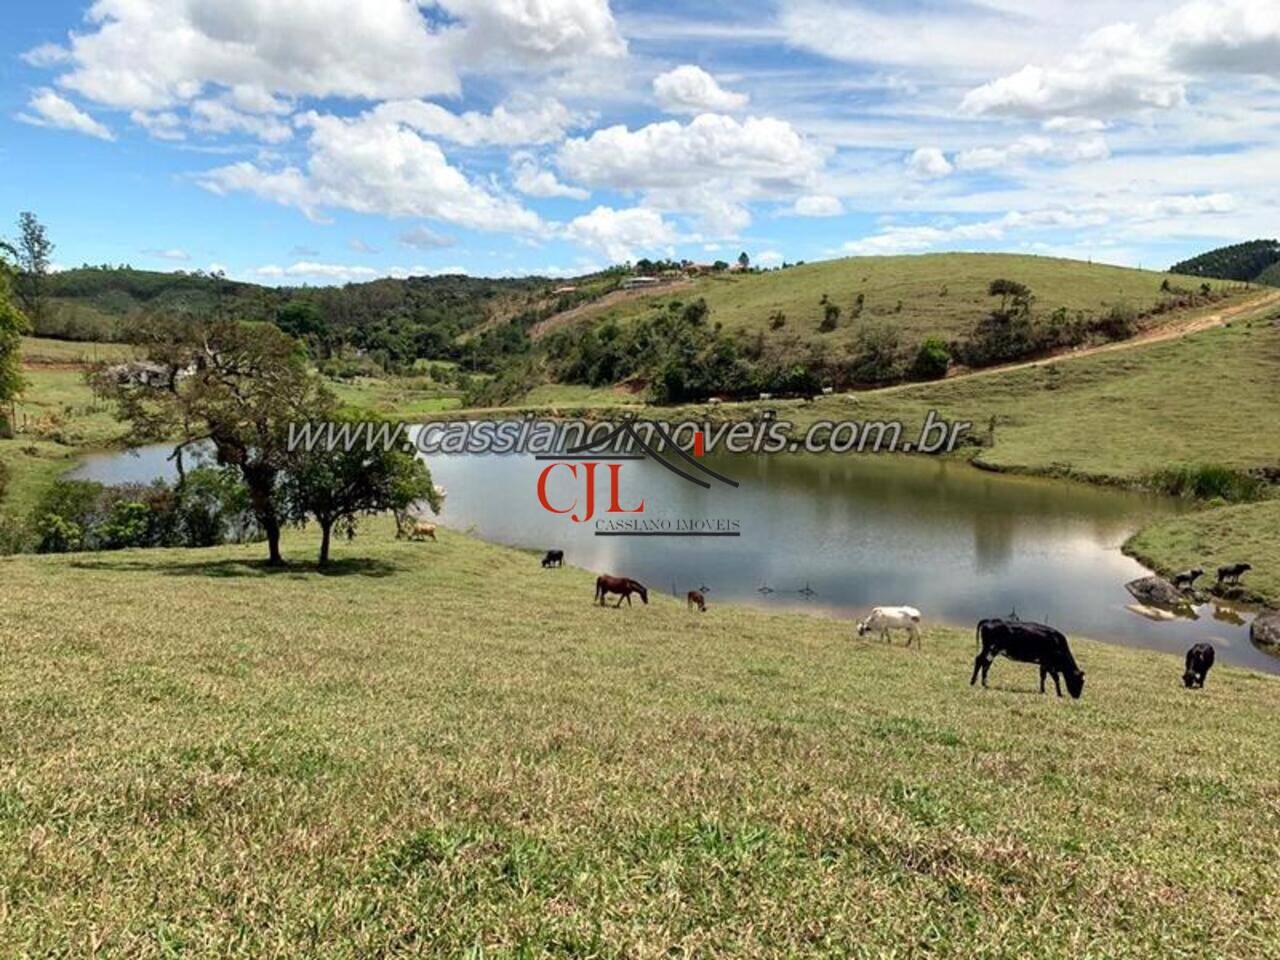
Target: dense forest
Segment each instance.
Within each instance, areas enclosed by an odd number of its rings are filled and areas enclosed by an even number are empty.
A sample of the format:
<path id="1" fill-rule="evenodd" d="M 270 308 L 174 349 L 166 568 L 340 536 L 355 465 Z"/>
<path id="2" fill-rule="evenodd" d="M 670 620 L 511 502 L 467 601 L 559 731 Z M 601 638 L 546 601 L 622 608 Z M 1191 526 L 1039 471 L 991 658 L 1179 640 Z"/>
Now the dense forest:
<path id="1" fill-rule="evenodd" d="M 1170 273 L 1266 284 L 1280 286 L 1280 241 L 1273 239 L 1261 239 L 1214 249 L 1170 267 Z"/>
<path id="2" fill-rule="evenodd" d="M 353 365 L 371 366 L 390 373 L 410 368 L 417 358 L 454 360 L 475 371 L 492 371 L 504 359 L 529 350 L 529 329 L 540 320 L 616 283 L 609 273 L 590 278 L 580 294 L 559 292 L 554 282 L 542 278 L 490 279 L 456 275 L 385 279 L 336 287 L 269 287 L 231 280 L 217 274 L 143 271 L 124 266 L 85 266 L 48 275 L 45 307 L 33 323 L 39 335 L 76 340 L 125 341 L 139 318 L 153 314 L 269 321 L 307 343 L 316 360 L 338 372 Z"/>

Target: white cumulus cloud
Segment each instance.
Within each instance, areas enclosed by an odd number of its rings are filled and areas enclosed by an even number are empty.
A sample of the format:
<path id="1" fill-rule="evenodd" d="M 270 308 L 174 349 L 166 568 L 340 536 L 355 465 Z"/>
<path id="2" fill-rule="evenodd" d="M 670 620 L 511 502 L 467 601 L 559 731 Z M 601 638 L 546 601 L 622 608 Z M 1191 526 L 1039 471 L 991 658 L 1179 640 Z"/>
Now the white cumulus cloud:
<path id="1" fill-rule="evenodd" d="M 843 206 L 839 198 L 828 195 L 807 195 L 797 199 L 792 208 L 792 212 L 795 216 L 818 218 L 837 217 L 844 213 Z"/>
<path id="2" fill-rule="evenodd" d="M 104 140 L 114 140 L 114 135 L 106 126 L 68 100 L 49 88 L 41 88 L 34 93 L 27 105 L 27 112 L 18 113 L 17 119 L 32 125 L 71 130 Z"/>
<path id="3" fill-rule="evenodd" d="M 513 184 L 518 191 L 528 196 L 543 198 L 559 197 L 582 200 L 590 196 L 588 191 L 560 182 L 553 171 L 540 165 L 536 158 L 527 153 L 519 153 L 513 156 L 512 177 Z"/>
<path id="4" fill-rule="evenodd" d="M 660 75 L 653 80 L 653 91 L 659 103 L 667 112 L 696 114 L 706 112 L 730 112 L 744 108 L 750 100 L 747 95 L 725 90 L 714 77 L 699 67 L 692 65 L 683 65 Z"/>
<path id="5" fill-rule="evenodd" d="M 596 131 L 590 137 L 569 139 L 559 150 L 555 162 L 568 178 L 587 187 L 643 192 L 646 204 L 671 213 L 690 213 L 700 217 L 706 230 L 719 235 L 730 236 L 751 223 L 745 201 L 789 192 L 800 193 L 825 163 L 827 150 L 803 138 L 789 123 L 770 117 L 739 120 L 719 114 L 702 114 L 685 123 L 667 120 L 633 130 L 621 125 Z"/>
<path id="6" fill-rule="evenodd" d="M 46 44 L 29 51 L 24 59 L 34 65 L 66 67 L 58 84 L 102 105 L 148 111 L 167 108 L 201 97 L 210 85 L 259 91 L 259 96 L 271 95 L 391 99 L 459 93 L 462 74 L 487 66 L 495 69 L 552 70 L 577 65 L 584 59 L 619 57 L 626 52 L 606 0 L 442 0 L 424 5 L 406 0 L 307 0 L 96 0 L 88 11 L 88 30 L 72 33 L 65 47 Z"/>
<path id="7" fill-rule="evenodd" d="M 679 238 L 676 230 L 655 210 L 639 207 L 619 210 L 605 206 L 598 206 L 589 213 L 575 218 L 565 228 L 564 233 L 567 238 L 604 253 L 613 262 L 635 260 L 637 253 L 651 252 L 675 243 Z"/>
<path id="8" fill-rule="evenodd" d="M 294 166 L 271 170 L 246 161 L 210 170 L 198 177 L 199 184 L 215 192 L 248 191 L 278 203 L 294 206 L 316 219 L 324 208 L 339 208 L 365 213 L 438 220 L 479 230 L 530 233 L 543 229 L 539 217 L 508 197 L 501 196 L 472 181 L 449 163 L 439 145 L 405 126 L 367 114 L 353 119 L 310 113 L 299 121 L 311 130 L 307 145 L 310 154 L 305 171 Z"/>
<path id="9" fill-rule="evenodd" d="M 910 176 L 920 179 L 933 179 L 946 176 L 952 172 L 953 167 L 941 150 L 935 147 L 916 149 L 907 160 L 907 169 Z"/>

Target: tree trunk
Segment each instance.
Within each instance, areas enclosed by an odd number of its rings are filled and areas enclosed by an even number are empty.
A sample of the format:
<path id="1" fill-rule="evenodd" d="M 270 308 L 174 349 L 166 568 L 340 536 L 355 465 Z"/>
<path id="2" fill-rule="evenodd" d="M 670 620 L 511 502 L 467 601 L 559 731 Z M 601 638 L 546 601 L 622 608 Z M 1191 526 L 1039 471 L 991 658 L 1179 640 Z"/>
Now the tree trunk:
<path id="1" fill-rule="evenodd" d="M 270 516 L 259 518 L 267 537 L 269 552 L 269 566 L 283 566 L 283 561 L 280 549 L 281 529 L 272 512 Z"/>
<path id="2" fill-rule="evenodd" d="M 273 497 L 276 473 L 273 469 L 260 465 L 242 465 L 241 469 L 249 494 L 252 507 L 256 518 L 267 537 L 270 566 L 283 566 L 283 561 L 280 550 L 281 526 Z"/>
<path id="3" fill-rule="evenodd" d="M 332 522 L 327 522 L 321 521 L 320 525 L 322 534 L 319 558 L 319 566 L 325 566 L 329 563 L 330 553 L 331 532 Z"/>

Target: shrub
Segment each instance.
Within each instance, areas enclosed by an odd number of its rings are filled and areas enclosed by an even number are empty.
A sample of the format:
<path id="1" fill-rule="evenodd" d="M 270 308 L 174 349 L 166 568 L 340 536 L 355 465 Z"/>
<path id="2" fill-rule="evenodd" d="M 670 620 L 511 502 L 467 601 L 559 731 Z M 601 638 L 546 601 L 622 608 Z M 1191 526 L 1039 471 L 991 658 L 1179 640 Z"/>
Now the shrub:
<path id="1" fill-rule="evenodd" d="M 1108 339 L 1115 341 L 1129 338 L 1135 332 L 1138 315 L 1136 310 L 1132 305 L 1125 303 L 1119 303 L 1111 306 L 1107 313 L 1093 323 L 1093 329 Z"/>
<path id="2" fill-rule="evenodd" d="M 828 302 L 824 308 L 824 315 L 819 325 L 819 332 L 829 332 L 833 331 L 837 328 L 841 312 L 841 308 L 836 304 Z"/>
<path id="3" fill-rule="evenodd" d="M 206 466 L 189 472 L 184 483 L 172 486 L 160 480 L 150 485 L 130 484 L 108 487 L 85 481 L 58 481 L 44 494 L 30 518 L 37 551 L 45 553 L 169 546 L 200 547 L 254 539 L 259 533 L 245 487 L 232 471 Z"/>
<path id="4" fill-rule="evenodd" d="M 1158 471 L 1150 476 L 1150 485 L 1157 490 L 1169 495 L 1201 500 L 1219 499 L 1226 502 L 1247 502 L 1264 498 L 1271 491 L 1266 481 L 1256 476 L 1220 465 L 1205 464 L 1170 468 Z"/>
<path id="5" fill-rule="evenodd" d="M 901 376 L 899 332 L 888 324 L 864 324 L 858 331 L 855 339 L 854 352 L 848 371 L 848 379 L 861 384 L 875 384 L 893 381 Z"/>
<path id="6" fill-rule="evenodd" d="M 79 524 L 55 514 L 45 514 L 37 519 L 35 526 L 37 538 L 37 551 L 43 553 L 60 553 L 77 551 L 83 546 L 83 529 Z"/>
<path id="7" fill-rule="evenodd" d="M 145 502 L 123 500 L 114 504 L 96 532 L 101 548 L 109 550 L 151 546 L 152 511 Z"/>
<path id="8" fill-rule="evenodd" d="M 950 348 L 946 341 L 936 336 L 925 339 L 918 347 L 912 370 L 914 376 L 918 379 L 930 380 L 939 379 L 945 376 L 951 361 Z"/>

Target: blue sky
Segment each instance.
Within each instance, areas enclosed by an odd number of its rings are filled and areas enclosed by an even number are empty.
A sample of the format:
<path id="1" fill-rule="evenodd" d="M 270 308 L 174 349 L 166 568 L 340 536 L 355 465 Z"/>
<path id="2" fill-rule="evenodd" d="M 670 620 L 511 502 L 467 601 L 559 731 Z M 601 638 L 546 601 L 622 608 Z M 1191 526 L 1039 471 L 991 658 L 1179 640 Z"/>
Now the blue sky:
<path id="1" fill-rule="evenodd" d="M 1218 244 L 1274 234 L 1280 187 L 1280 5 L 1272 0 L 1131 1 L 1120 16 L 1110 0 L 983 0 L 892 3 L 867 0 L 784 0 L 732 4 L 581 0 L 311 0 L 102 0 L 21 5 L 8 12 L 0 44 L 0 221 L 31 208 L 50 226 L 59 266 L 107 262 L 163 269 L 225 269 L 231 276 L 268 283 L 321 283 L 460 269 L 476 275 L 573 274 L 640 255 L 729 260 L 744 248 L 760 263 L 956 249 L 1023 251 L 1157 267 Z"/>

